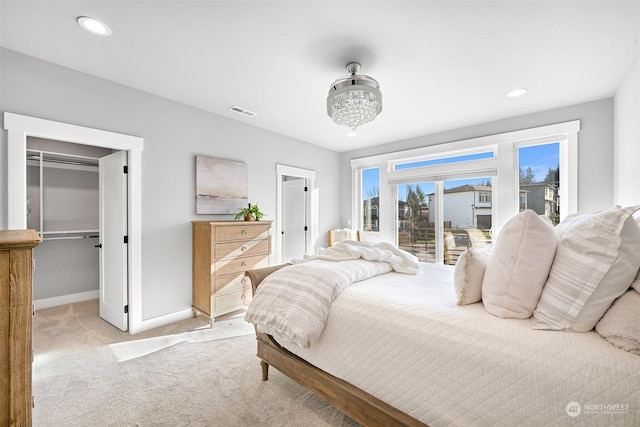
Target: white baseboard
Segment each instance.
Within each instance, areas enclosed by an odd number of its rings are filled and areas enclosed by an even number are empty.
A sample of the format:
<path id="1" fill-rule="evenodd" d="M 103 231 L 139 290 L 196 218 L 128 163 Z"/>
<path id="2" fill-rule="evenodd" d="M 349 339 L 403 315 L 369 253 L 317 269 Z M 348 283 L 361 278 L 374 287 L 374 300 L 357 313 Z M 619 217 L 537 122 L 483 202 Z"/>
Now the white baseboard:
<path id="1" fill-rule="evenodd" d="M 193 310 L 190 308 L 165 315 L 160 316 L 150 319 L 142 320 L 142 324 L 139 330 L 134 332 L 133 334 L 164 326 L 173 323 L 193 317 Z"/>
<path id="2" fill-rule="evenodd" d="M 33 300 L 34 308 L 37 310 L 78 302 L 99 298 L 99 290 L 91 291 L 37 300 Z M 142 320 L 142 324 L 140 329 L 133 334 L 160 327 L 193 317 L 193 310 L 189 308 L 183 310 L 149 319 Z"/>
<path id="3" fill-rule="evenodd" d="M 99 298 L 99 290 L 90 291 L 66 295 L 55 297 L 36 300 L 33 301 L 34 307 L 36 310 L 41 309 L 53 307 L 57 306 Z"/>

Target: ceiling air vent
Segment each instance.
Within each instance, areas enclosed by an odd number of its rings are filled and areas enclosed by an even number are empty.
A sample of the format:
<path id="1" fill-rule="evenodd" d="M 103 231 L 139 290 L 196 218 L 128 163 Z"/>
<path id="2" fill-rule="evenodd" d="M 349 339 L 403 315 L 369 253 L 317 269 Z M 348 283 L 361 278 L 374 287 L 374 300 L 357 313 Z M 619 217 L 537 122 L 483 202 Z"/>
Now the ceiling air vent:
<path id="1" fill-rule="evenodd" d="M 237 113 L 250 117 L 252 117 L 256 115 L 256 113 L 250 111 L 236 106 L 232 106 L 228 108 L 230 110 Z"/>

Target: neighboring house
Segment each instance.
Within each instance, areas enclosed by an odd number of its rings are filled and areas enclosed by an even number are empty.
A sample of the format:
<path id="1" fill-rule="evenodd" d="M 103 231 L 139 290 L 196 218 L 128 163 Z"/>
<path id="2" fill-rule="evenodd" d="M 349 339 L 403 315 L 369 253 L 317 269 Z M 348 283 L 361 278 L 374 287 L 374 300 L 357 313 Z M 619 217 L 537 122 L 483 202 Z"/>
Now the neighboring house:
<path id="1" fill-rule="evenodd" d="M 363 201 L 363 231 L 379 231 L 379 197 L 375 197 Z"/>
<path id="2" fill-rule="evenodd" d="M 456 228 L 465 229 L 470 228 L 487 229 L 491 229 L 491 211 L 492 207 L 491 198 L 491 187 L 480 185 L 465 185 L 444 190 L 444 221 L 447 228 Z M 429 216 L 429 223 L 435 223 L 435 211 L 430 209 Z M 430 207 L 434 201 L 434 193 L 428 195 Z"/>
<path id="3" fill-rule="evenodd" d="M 545 183 L 533 183 L 531 184 L 521 184 L 519 189 L 526 191 L 526 197 L 523 205 L 521 198 L 520 210 L 530 209 L 541 215 L 545 215 L 552 220 L 559 217 L 559 210 L 558 189 L 555 184 Z"/>
<path id="4" fill-rule="evenodd" d="M 379 231 L 379 197 L 363 200 L 363 231 Z M 398 201 L 398 206 L 397 217 L 400 224 L 404 224 L 411 213 L 409 207 L 404 201 Z"/>

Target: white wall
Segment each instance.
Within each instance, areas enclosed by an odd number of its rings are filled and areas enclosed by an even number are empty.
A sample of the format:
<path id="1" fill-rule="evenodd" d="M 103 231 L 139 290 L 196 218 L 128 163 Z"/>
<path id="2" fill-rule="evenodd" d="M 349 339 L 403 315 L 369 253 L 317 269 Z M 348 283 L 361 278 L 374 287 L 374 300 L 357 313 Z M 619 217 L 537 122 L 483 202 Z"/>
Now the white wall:
<path id="1" fill-rule="evenodd" d="M 615 137 L 614 160 L 614 199 L 615 203 L 623 206 L 640 204 L 640 59 L 638 59 L 633 66 L 620 86 L 615 97 Z"/>
<path id="2" fill-rule="evenodd" d="M 228 216 L 195 215 L 195 155 L 204 155 L 246 162 L 249 167 L 249 200 L 258 204 L 267 215 L 265 219 L 276 220 L 276 163 L 283 164 L 316 171 L 320 210 L 319 222 L 320 240 L 314 244 L 323 247 L 325 232 L 339 221 L 339 201 L 335 196 L 340 191 L 339 154 L 313 145 L 260 129 L 140 91 L 4 49 L 0 49 L 0 112 L 9 112 L 136 136 L 144 138 L 144 150 L 142 154 L 142 303 L 144 320 L 180 311 L 191 307 L 191 220 L 232 219 Z M 7 198 L 6 131 L 2 131 L 0 141 L 0 229 L 7 228 Z"/>
<path id="3" fill-rule="evenodd" d="M 342 154 L 342 182 L 350 182 L 351 178 L 350 160 L 357 158 L 439 144 L 557 123 L 581 119 L 581 130 L 578 136 L 579 167 L 578 198 L 578 210 L 582 212 L 591 212 L 607 208 L 613 205 L 613 131 L 614 121 L 613 98 L 601 100 L 520 116 L 439 133 L 348 152 Z M 344 187 L 341 197 L 341 222 L 346 223 L 351 217 L 351 190 Z"/>

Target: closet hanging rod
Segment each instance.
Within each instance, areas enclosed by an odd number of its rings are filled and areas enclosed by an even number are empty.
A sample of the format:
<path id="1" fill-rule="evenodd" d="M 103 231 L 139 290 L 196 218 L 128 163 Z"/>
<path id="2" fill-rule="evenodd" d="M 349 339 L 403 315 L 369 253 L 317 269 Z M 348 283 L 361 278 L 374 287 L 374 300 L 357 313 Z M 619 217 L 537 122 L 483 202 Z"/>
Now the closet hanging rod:
<path id="1" fill-rule="evenodd" d="M 80 239 L 99 238 L 99 235 L 88 235 L 84 236 L 69 236 L 49 237 L 43 237 L 43 241 L 48 240 L 67 240 Z"/>
<path id="2" fill-rule="evenodd" d="M 40 234 L 45 235 L 50 234 L 48 235 L 54 234 L 58 235 L 59 234 L 65 235 L 70 234 L 84 234 L 91 235 L 98 234 L 100 230 L 94 229 L 89 229 L 87 230 L 76 230 L 54 231 L 44 231 L 40 232 Z"/>

